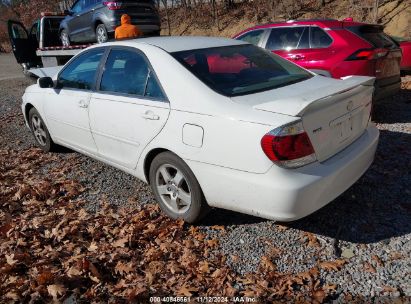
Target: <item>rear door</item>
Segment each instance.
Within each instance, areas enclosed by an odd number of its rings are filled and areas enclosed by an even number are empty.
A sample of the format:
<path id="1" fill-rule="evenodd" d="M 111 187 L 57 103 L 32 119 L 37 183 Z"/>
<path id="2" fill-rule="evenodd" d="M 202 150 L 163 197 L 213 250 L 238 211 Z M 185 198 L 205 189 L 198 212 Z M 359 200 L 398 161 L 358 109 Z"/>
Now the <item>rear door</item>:
<path id="1" fill-rule="evenodd" d="M 8 23 L 8 32 L 13 52 L 17 62 L 21 64 L 26 63 L 24 64 L 30 63 L 30 64 L 39 62 L 39 59 L 36 54 L 37 44 L 37 40 L 32 38 L 28 33 L 26 29 L 23 24 L 17 21 L 9 20 Z"/>
<path id="2" fill-rule="evenodd" d="M 78 0 L 71 9 L 71 18 L 69 18 L 67 22 L 69 29 L 70 35 L 70 39 L 73 41 L 80 42 L 85 40 L 86 36 L 85 32 L 90 25 L 87 22 L 87 12 L 85 9 L 85 0 Z"/>
<path id="3" fill-rule="evenodd" d="M 154 137 L 161 131 L 169 116 L 170 106 L 151 66 L 143 53 L 133 48 L 113 47 L 110 52 L 104 66 L 98 91 L 92 94 L 89 113 L 91 130 L 100 155 L 107 160 L 126 168 L 131 169 L 136 167 L 141 152 Z"/>

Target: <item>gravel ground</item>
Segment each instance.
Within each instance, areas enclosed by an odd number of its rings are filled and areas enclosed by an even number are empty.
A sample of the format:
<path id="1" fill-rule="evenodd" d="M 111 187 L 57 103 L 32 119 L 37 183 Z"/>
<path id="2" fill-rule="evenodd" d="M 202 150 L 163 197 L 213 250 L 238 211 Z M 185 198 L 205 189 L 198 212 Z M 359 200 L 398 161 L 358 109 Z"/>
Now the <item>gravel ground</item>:
<path id="1" fill-rule="evenodd" d="M 227 257 L 227 263 L 236 271 L 242 274 L 256 271 L 263 255 L 268 257 L 281 272 L 290 273 L 304 272 L 319 262 L 345 258 L 347 262 L 340 271 L 321 271 L 322 280 L 330 284 L 337 284 L 336 302 L 346 302 L 348 294 L 374 300 L 383 299 L 392 299 L 399 296 L 408 296 L 411 304 L 411 230 L 411 90 L 403 89 L 400 93 L 376 107 L 376 121 L 381 133 L 380 141 L 375 162 L 362 178 L 336 200 L 310 216 L 292 223 L 282 224 L 224 210 L 215 210 L 198 226 L 211 238 L 218 236 L 221 244 L 215 254 L 224 253 Z M 149 187 L 131 176 L 74 152 L 63 151 L 57 155 L 62 161 L 67 160 L 74 164 L 67 173 L 69 177 L 82 183 L 86 188 L 83 198 L 90 202 L 89 206 L 91 210 L 95 210 L 102 199 L 118 205 L 152 203 L 154 200 Z M 0 138 L 1 146 L 16 149 L 25 149 L 34 145 L 30 132 L 24 127 L 20 107 L 21 97 L 25 87 L 34 81 L 29 79 L 0 80 Z M 56 164 L 47 162 L 38 174 L 45 174 Z M 214 225 L 221 225 L 225 229 L 215 229 Z M 411 76 L 406 80 L 411 82 Z"/>

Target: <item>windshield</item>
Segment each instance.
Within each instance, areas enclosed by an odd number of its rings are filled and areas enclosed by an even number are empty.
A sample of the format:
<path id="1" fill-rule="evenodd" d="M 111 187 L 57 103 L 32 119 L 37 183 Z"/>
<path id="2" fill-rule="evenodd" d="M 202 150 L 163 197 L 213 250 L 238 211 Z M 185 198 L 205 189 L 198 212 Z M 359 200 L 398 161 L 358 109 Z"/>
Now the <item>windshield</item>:
<path id="1" fill-rule="evenodd" d="M 285 86 L 311 78 L 312 74 L 292 63 L 270 52 L 255 46 L 246 44 L 248 45 L 241 45 L 173 52 L 171 55 L 175 58 L 197 77 L 212 89 L 226 96 L 234 96 L 250 94 Z"/>

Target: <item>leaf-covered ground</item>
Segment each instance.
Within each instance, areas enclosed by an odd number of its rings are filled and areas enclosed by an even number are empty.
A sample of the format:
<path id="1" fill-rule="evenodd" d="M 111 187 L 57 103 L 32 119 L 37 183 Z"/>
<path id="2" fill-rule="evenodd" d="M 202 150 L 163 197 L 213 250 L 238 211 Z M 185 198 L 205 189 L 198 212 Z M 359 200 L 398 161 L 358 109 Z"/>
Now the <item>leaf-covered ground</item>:
<path id="1" fill-rule="evenodd" d="M 59 301 L 74 295 L 77 300 L 100 302 L 146 301 L 151 296 L 205 296 L 246 296 L 267 300 L 284 299 L 321 302 L 334 292 L 335 286 L 325 284 L 318 279 L 319 268 L 337 272 L 344 264 L 344 260 L 326 261 L 306 272 L 291 276 L 277 272 L 269 257 L 263 256 L 258 272 L 240 276 L 232 272 L 226 265 L 224 256 L 211 256 L 210 252 L 218 245 L 219 240 L 207 238 L 197 227 L 171 220 L 164 216 L 156 205 L 149 204 L 142 207 L 115 209 L 103 201 L 97 213 L 86 212 L 85 201 L 77 199 L 84 189 L 80 184 L 65 178 L 71 163 L 61 163 L 46 176 L 40 175 L 38 168 L 44 163 L 56 161 L 56 156 L 45 154 L 35 147 L 24 151 L 0 149 L 0 277 L 1 301 L 42 302 L 54 300 Z M 215 226 L 210 229 L 225 230 L 223 226 Z"/>
<path id="2" fill-rule="evenodd" d="M 16 302 L 35 303 L 51 302 L 112 303 L 132 302 L 147 303 L 151 296 L 189 296 L 194 303 L 197 296 L 226 296 L 230 304 L 234 297 L 249 296 L 259 303 L 274 302 L 324 303 L 337 299 L 339 303 L 410 303 L 409 292 L 405 288 L 409 264 L 409 210 L 406 166 L 410 164 L 409 91 L 402 95 L 403 100 L 380 108 L 385 120 L 379 127 L 382 132 L 381 142 L 375 163 L 368 177 L 364 178 L 338 202 L 328 209 L 295 224 L 281 225 L 268 221 L 245 223 L 234 220 L 238 215 L 222 211 L 210 215 L 206 225 L 194 226 L 171 220 L 164 216 L 146 192 L 148 188 L 140 183 L 135 185 L 138 193 L 127 191 L 123 184 L 133 185 L 123 175 L 102 165 L 76 153 L 57 153 L 45 154 L 33 146 L 33 140 L 24 126 L 19 106 L 22 89 L 29 83 L 20 81 L 0 84 L 0 303 Z M 330 217 L 332 222 L 339 222 L 336 233 L 343 242 L 330 243 L 334 234 L 323 234 L 335 228 L 327 222 Z M 345 226 L 343 218 L 351 219 L 354 224 L 365 219 L 364 231 Z M 349 213 L 351 206 L 361 206 L 366 199 L 368 209 L 361 218 L 357 212 Z M 380 297 L 370 297 L 373 287 L 372 277 L 382 281 L 378 285 Z M 97 191 L 94 180 L 107 179 Z M 376 185 L 384 185 L 390 195 L 380 189 L 370 189 Z M 242 267 L 256 259 L 257 267 Z M 117 196 L 115 203 L 109 200 Z M 260 248 L 260 242 L 268 245 Z"/>

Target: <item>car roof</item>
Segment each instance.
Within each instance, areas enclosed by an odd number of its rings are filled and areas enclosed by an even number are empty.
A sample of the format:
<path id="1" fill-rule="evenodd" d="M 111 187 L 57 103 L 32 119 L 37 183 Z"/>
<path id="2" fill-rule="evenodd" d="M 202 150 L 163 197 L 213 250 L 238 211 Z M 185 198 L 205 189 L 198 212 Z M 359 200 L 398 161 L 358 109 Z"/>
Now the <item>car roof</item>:
<path id="1" fill-rule="evenodd" d="M 147 44 L 155 46 L 160 48 L 170 53 L 175 52 L 197 49 L 228 46 L 249 44 L 246 42 L 225 38 L 213 37 L 191 36 L 161 36 L 159 37 L 139 38 L 137 39 L 125 40 L 108 43 L 108 45 L 120 45 L 137 46 L 143 44 Z"/>
<path id="2" fill-rule="evenodd" d="M 352 21 L 341 21 L 334 19 L 305 19 L 301 20 L 277 21 L 265 24 L 253 26 L 235 36 L 238 36 L 243 33 L 252 30 L 269 28 L 276 27 L 292 26 L 305 25 L 316 25 L 322 28 L 327 28 L 331 29 L 336 28 L 340 28 L 353 26 L 370 25 L 370 24 Z"/>

